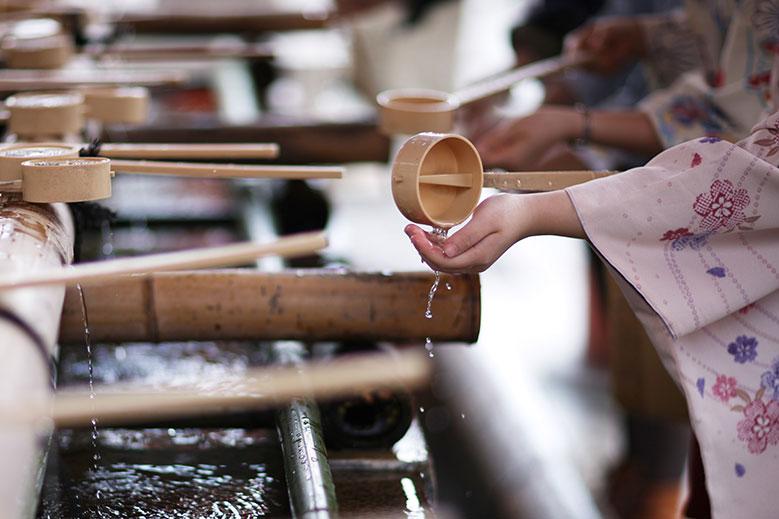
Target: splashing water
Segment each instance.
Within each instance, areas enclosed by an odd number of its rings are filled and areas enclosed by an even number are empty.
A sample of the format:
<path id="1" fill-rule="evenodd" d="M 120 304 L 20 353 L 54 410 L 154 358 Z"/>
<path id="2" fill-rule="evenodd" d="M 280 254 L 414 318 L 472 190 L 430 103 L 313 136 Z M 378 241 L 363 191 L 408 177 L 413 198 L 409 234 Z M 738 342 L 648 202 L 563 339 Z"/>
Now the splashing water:
<path id="1" fill-rule="evenodd" d="M 436 270 L 434 272 L 434 281 L 429 292 L 425 315 L 426 319 L 431 319 L 433 317 L 432 308 L 432 303 L 440 283 L 440 272 Z M 446 239 L 449 230 L 441 228 L 434 227 L 432 231 L 433 235 L 441 237 L 441 239 Z"/>
<path id="2" fill-rule="evenodd" d="M 93 413 L 94 411 L 94 401 L 95 397 L 94 384 L 94 371 L 92 355 L 91 339 L 88 315 L 84 292 L 80 284 L 76 284 L 79 295 L 81 306 L 84 331 L 84 338 L 87 354 L 88 376 L 88 381 L 90 394 L 89 397 L 93 404 Z M 93 452 L 93 468 L 96 472 L 101 456 L 98 450 L 98 423 L 97 418 L 93 416 L 91 420 L 92 429 L 91 436 Z M 96 497 L 100 498 L 100 492 L 98 489 Z"/>

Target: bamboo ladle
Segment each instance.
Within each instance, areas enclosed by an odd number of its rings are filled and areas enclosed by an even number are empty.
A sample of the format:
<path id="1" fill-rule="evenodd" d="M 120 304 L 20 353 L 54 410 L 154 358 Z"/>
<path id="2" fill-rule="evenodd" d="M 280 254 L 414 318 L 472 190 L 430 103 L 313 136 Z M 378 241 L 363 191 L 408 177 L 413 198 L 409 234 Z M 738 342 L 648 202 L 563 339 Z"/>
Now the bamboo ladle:
<path id="1" fill-rule="evenodd" d="M 374 389 L 416 389 L 428 381 L 432 367 L 427 356 L 414 350 L 392 354 L 380 353 L 349 356 L 297 366 L 276 366 L 249 370 L 239 379 L 224 379 L 228 390 L 222 391 L 210 389 L 221 380 L 210 381 L 208 393 L 200 386 L 193 384 L 166 389 L 152 388 L 135 384 L 114 385 L 91 396 L 88 390 L 74 389 L 59 391 L 51 400 L 0 405 L 0 423 L 24 423 L 50 418 L 57 427 L 88 427 L 94 420 L 114 425 L 142 423 L 167 418 L 181 418 L 231 412 L 241 409 L 254 409 L 269 408 L 284 404 L 294 398 L 307 397 L 324 400 L 359 395 Z"/>
<path id="2" fill-rule="evenodd" d="M 22 180 L 21 163 L 36 159 L 71 159 L 80 157 L 82 149 L 89 150 L 88 156 L 101 156 L 109 158 L 126 159 L 265 159 L 278 157 L 279 145 L 271 143 L 245 144 L 241 143 L 221 144 L 174 144 L 140 143 L 125 144 L 121 143 L 102 143 L 96 146 L 87 144 L 39 143 L 19 143 L 0 147 L 0 191 L 4 182 Z"/>
<path id="3" fill-rule="evenodd" d="M 21 20 L 7 25 L 6 31 L 0 39 L 0 48 L 6 67 L 13 69 L 49 69 L 60 68 L 73 58 L 74 46 L 71 36 L 64 34 L 62 24 L 51 18 Z"/>
<path id="4" fill-rule="evenodd" d="M 145 87 L 90 87 L 72 92 L 27 93 L 10 96 L 6 99 L 5 106 L 8 111 L 8 131 L 23 138 L 40 138 L 40 136 L 54 136 L 78 134 L 83 129 L 85 117 L 102 123 L 137 124 L 145 122 L 148 116 L 149 93 Z"/>
<path id="5" fill-rule="evenodd" d="M 335 167 L 291 166 L 266 166 L 223 164 L 123 160 L 112 160 L 101 157 L 83 157 L 76 158 L 33 159 L 21 163 L 21 179 L 0 183 L 0 192 L 21 192 L 23 200 L 36 203 L 79 202 L 103 199 L 111 197 L 111 179 L 114 172 L 155 175 L 168 175 L 215 179 L 224 178 L 328 179 L 342 178 L 343 168 Z"/>
<path id="6" fill-rule="evenodd" d="M 449 132 L 453 129 L 456 110 L 460 108 L 490 97 L 507 90 L 520 81 L 531 78 L 541 78 L 559 73 L 569 68 L 581 66 L 589 61 L 589 56 L 561 56 L 547 59 L 514 69 L 479 83 L 474 84 L 454 93 L 423 89 L 401 89 L 387 90 L 378 94 L 377 101 L 379 108 L 379 127 L 386 134 L 399 134 L 408 135 L 426 131 L 437 132 Z"/>
<path id="7" fill-rule="evenodd" d="M 217 247 L 186 250 L 176 252 L 92 262 L 71 266 L 51 268 L 7 276 L 0 278 L 0 291 L 5 290 L 51 285 L 87 285 L 113 279 L 120 275 L 141 274 L 161 271 L 233 266 L 247 264 L 260 257 L 268 256 L 295 257 L 309 255 L 327 246 L 327 240 L 324 233 L 316 232 L 288 236 L 266 244 L 246 242 Z"/>
<path id="8" fill-rule="evenodd" d="M 399 150 L 392 165 L 391 181 L 393 198 L 401 213 L 413 222 L 446 229 L 465 221 L 477 206 L 483 186 L 509 190 L 534 191 L 552 191 L 610 175 L 608 171 L 512 172 L 484 172 L 479 154 L 471 142 L 462 136 L 451 134 L 421 133 L 407 140 Z"/>

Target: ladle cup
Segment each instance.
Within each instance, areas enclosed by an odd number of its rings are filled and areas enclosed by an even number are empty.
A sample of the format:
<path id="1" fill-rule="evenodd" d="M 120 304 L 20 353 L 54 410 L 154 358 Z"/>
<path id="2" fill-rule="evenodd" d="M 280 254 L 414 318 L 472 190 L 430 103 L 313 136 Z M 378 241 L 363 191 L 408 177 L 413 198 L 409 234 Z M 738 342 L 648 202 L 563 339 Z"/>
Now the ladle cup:
<path id="1" fill-rule="evenodd" d="M 460 108 L 490 97 L 507 90 L 520 81 L 530 78 L 540 78 L 559 73 L 569 68 L 580 66 L 588 62 L 590 57 L 583 55 L 576 56 L 562 56 L 551 58 L 520 67 L 465 88 L 454 93 L 449 93 L 435 90 L 415 89 L 401 89 L 387 90 L 378 94 L 377 101 L 379 108 L 379 127 L 386 134 L 415 134 L 421 132 L 449 132 L 453 129 L 456 111 Z"/>
<path id="2" fill-rule="evenodd" d="M 484 172 L 479 154 L 471 142 L 462 136 L 451 134 L 421 133 L 408 139 L 399 150 L 393 163 L 391 177 L 393 197 L 397 207 L 405 217 L 414 222 L 445 229 L 452 227 L 466 220 L 477 206 L 480 198 L 482 187 L 531 192 L 552 191 L 610 175 L 608 171 L 515 172 Z"/>

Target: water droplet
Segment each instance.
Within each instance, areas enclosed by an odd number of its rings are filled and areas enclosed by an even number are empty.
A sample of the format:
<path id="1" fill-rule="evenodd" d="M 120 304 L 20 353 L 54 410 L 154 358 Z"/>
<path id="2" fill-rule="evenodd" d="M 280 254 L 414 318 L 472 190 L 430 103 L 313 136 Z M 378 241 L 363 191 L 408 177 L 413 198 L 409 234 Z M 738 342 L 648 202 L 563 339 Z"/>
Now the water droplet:
<path id="1" fill-rule="evenodd" d="M 435 278 L 428 295 L 428 299 L 425 314 L 425 318 L 430 319 L 433 317 L 432 310 L 432 303 L 440 282 L 440 271 L 434 271 Z M 447 238 L 448 230 L 442 228 L 434 227 L 432 231 L 433 235 L 441 237 L 443 239 Z"/>
<path id="2" fill-rule="evenodd" d="M 461 413 L 461 419 L 465 419 L 466 416 L 465 413 Z"/>
<path id="3" fill-rule="evenodd" d="M 424 407 L 420 406 L 419 408 L 419 412 L 422 413 L 426 412 L 425 411 Z"/>

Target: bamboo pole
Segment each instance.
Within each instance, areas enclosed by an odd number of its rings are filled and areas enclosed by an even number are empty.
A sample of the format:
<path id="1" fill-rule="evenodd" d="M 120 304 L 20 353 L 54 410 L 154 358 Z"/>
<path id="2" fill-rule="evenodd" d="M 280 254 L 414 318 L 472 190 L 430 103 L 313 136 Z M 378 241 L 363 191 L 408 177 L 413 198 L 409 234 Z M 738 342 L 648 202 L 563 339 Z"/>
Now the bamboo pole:
<path id="1" fill-rule="evenodd" d="M 114 159 L 252 159 L 270 159 L 277 158 L 279 154 L 279 145 L 272 143 L 262 143 L 250 144 L 236 143 L 214 144 L 168 144 L 146 143 L 129 144 L 125 143 L 104 143 L 99 146 L 99 155 Z"/>
<path id="2" fill-rule="evenodd" d="M 267 256 L 295 257 L 309 255 L 325 247 L 327 243 L 324 233 L 315 232 L 288 236 L 266 244 L 246 242 L 217 247 L 186 250 L 175 252 L 84 263 L 74 267 L 64 268 L 60 266 L 31 273 L 12 275 L 0 280 L 0 291 L 29 287 L 53 285 L 82 286 L 111 280 L 119 276 L 188 268 L 194 269 L 245 264 L 260 257 Z"/>
<path id="3" fill-rule="evenodd" d="M 207 178 L 269 178 L 292 179 L 337 179 L 343 177 L 343 168 L 339 167 L 311 166 L 260 166 L 233 164 L 212 164 L 140 160 L 136 161 L 126 160 L 111 160 L 111 168 L 118 173 L 128 173 L 152 175 L 168 175 L 187 176 Z"/>
<path id="4" fill-rule="evenodd" d="M 196 34 L 233 33 L 257 33 L 271 31 L 276 32 L 281 31 L 315 29 L 326 27 L 327 23 L 332 20 L 333 13 L 326 10 L 303 11 L 262 5 L 250 10 L 234 9 L 221 5 L 216 9 L 182 9 L 175 11 L 171 9 L 148 11 L 126 12 L 111 22 L 122 27 L 130 27 L 136 33 Z"/>
<path id="5" fill-rule="evenodd" d="M 239 41 L 221 41 L 215 40 L 210 42 L 181 44 L 156 44 L 116 43 L 108 45 L 98 44 L 87 45 L 84 49 L 84 53 L 96 59 L 135 61 L 168 61 L 220 59 L 225 58 L 258 59 L 273 59 L 275 54 L 272 46 L 268 44 Z"/>
<path id="6" fill-rule="evenodd" d="M 28 402 L 40 404 L 49 400 L 52 387 L 52 365 L 65 287 L 54 286 L 10 291 L 0 293 L 0 342 L 4 359 L 0 367 L 0 405 L 5 406 Z M 31 204 L 20 201 L 18 197 L 5 194 L 0 196 L 0 276 L 13 275 L 56 267 L 70 262 L 72 258 L 74 234 L 73 225 L 67 208 L 63 204 L 51 205 Z M 0 472 L 0 517 L 33 517 L 38 499 L 37 494 L 42 476 L 45 441 L 41 441 L 36 428 L 31 424 L 12 423 L 0 417 L 0 457 L 3 468 Z"/>
<path id="7" fill-rule="evenodd" d="M 478 336 L 480 316 L 480 284 L 477 275 L 442 275 L 440 288 L 433 302 L 433 318 L 424 318 L 426 300 L 434 276 L 427 273 L 349 273 L 321 271 L 300 271 L 269 274 L 240 269 L 199 272 L 176 272 L 117 278 L 101 284 L 84 287 L 84 293 L 93 340 L 107 342 L 198 340 L 294 340 L 321 341 L 353 339 L 420 342 L 428 337 L 437 342 L 474 342 Z M 81 303 L 76 290 L 71 288 L 67 293 L 60 332 L 61 343 L 78 343 L 82 337 Z"/>
<path id="8" fill-rule="evenodd" d="M 325 400 L 352 396 L 376 389 L 411 389 L 419 387 L 427 382 L 432 365 L 423 352 L 409 351 L 403 353 L 354 355 L 329 361 L 290 366 L 279 366 L 249 370 L 241 379 L 225 378 L 223 382 L 210 380 L 206 391 L 196 383 L 163 390 L 135 384 L 113 384 L 104 390 L 97 386 L 94 399 L 87 388 L 59 391 L 53 402 L 28 401 L 25 397 L 0 409 L 0 417 L 19 424 L 34 422 L 49 416 L 57 427 L 86 427 L 96 418 L 99 423 L 130 424 L 165 418 L 176 418 L 235 412 L 244 409 L 272 408 L 302 396 Z M 217 386 L 224 382 L 224 391 L 214 391 L 215 382 Z"/>
<path id="9" fill-rule="evenodd" d="M 72 88 L 84 86 L 113 85 L 132 85 L 149 86 L 172 85 L 185 83 L 190 77 L 183 71 L 129 70 L 97 70 L 64 70 L 42 71 L 8 70 L 0 70 L 0 91 L 9 92 L 51 90 Z"/>

